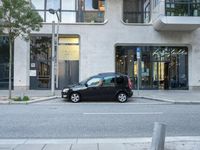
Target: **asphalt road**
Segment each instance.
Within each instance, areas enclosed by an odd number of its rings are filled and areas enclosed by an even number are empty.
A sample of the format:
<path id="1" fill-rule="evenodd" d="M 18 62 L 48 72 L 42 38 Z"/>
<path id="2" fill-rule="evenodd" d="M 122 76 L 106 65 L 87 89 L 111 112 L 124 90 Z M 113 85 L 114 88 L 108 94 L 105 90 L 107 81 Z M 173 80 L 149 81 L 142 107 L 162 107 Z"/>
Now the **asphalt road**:
<path id="1" fill-rule="evenodd" d="M 91 101 L 75 104 L 58 99 L 55 100 L 27 105 L 0 105 L 0 138 L 73 138 L 105 138 L 103 137 L 112 138 L 135 137 L 152 137 L 153 126 L 154 122 L 161 122 L 167 124 L 167 136 L 200 136 L 200 105 L 177 105 L 139 99 L 123 104 L 111 101 L 105 101 L 97 102 Z"/>

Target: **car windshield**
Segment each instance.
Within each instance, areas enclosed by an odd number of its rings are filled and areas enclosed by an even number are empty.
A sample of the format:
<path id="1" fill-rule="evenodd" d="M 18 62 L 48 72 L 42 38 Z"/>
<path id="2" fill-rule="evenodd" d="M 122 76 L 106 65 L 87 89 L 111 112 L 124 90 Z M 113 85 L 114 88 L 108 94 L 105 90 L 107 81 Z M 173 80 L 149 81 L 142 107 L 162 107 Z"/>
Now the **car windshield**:
<path id="1" fill-rule="evenodd" d="M 78 83 L 82 85 L 83 85 L 91 78 L 88 78 L 84 80 L 80 82 Z"/>

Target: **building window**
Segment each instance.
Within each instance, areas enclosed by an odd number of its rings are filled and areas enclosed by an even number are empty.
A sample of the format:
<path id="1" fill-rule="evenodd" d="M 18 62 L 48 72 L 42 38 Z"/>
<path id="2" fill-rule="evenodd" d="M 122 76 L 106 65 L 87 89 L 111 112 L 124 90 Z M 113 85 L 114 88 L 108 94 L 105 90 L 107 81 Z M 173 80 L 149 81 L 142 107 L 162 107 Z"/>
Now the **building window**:
<path id="1" fill-rule="evenodd" d="M 151 14 L 150 13 L 151 9 L 150 0 L 134 0 L 136 1 L 130 0 L 123 0 L 123 21 L 126 23 L 149 23 L 151 18 Z"/>
<path id="2" fill-rule="evenodd" d="M 1 35 L 0 40 L 0 89 L 8 89 L 9 85 L 9 42 L 8 37 L 2 37 Z M 13 60 L 12 62 L 12 72 L 11 79 L 12 89 L 13 87 Z M 12 56 L 14 56 L 13 54 Z"/>
<path id="3" fill-rule="evenodd" d="M 116 72 L 121 72 L 121 73 L 129 75 L 133 83 L 135 89 L 137 88 L 138 80 L 138 73 L 139 75 L 139 85 L 140 89 L 184 89 L 188 89 L 188 47 L 176 47 L 170 46 L 168 47 L 164 46 L 116 46 Z M 141 49 L 140 56 L 141 56 L 139 64 L 139 71 L 138 68 L 138 64 L 136 53 L 138 47 Z"/>
<path id="4" fill-rule="evenodd" d="M 182 1 L 178 0 L 166 0 L 165 5 L 166 16 L 200 16 L 200 1 L 198 0 L 186 0 Z"/>
<path id="5" fill-rule="evenodd" d="M 31 2 L 33 10 L 37 11 L 41 17 L 42 17 L 44 22 L 48 22 L 57 21 L 57 19 L 56 15 L 53 15 L 49 13 L 49 9 L 60 10 L 59 13 L 60 11 L 59 15 L 61 19 L 61 22 L 66 23 L 86 22 L 95 23 L 99 23 L 104 22 L 105 6 L 105 0 L 31 0 Z"/>
<path id="6" fill-rule="evenodd" d="M 39 37 L 34 36 L 32 38 L 31 36 L 30 53 L 30 70 L 31 74 L 30 79 L 30 89 L 49 89 L 51 86 L 51 37 L 45 37 L 37 36 Z"/>

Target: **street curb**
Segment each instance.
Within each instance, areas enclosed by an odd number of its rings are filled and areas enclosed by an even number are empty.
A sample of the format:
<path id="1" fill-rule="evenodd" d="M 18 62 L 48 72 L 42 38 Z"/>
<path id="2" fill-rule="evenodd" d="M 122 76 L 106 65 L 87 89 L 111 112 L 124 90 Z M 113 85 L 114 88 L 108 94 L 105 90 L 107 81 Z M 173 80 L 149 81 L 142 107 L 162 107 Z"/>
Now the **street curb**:
<path id="1" fill-rule="evenodd" d="M 72 138 L 54 139 L 0 139 L 0 145 L 3 144 L 89 144 L 106 143 L 121 144 L 128 143 L 132 144 L 137 143 L 151 143 L 152 141 L 152 137 L 142 137 L 140 138 Z M 180 136 L 178 137 L 166 137 L 165 140 L 166 144 L 168 142 L 200 142 L 200 136 Z"/>
<path id="2" fill-rule="evenodd" d="M 13 101 L 9 104 L 30 104 L 38 102 L 46 101 L 51 100 L 59 97 L 57 96 L 50 96 L 52 97 L 47 97 L 39 98 L 34 100 L 26 101 L 18 101 L 20 102 L 16 101 Z"/>
<path id="3" fill-rule="evenodd" d="M 200 101 L 178 101 L 166 99 L 159 98 L 161 99 L 157 98 L 154 98 L 146 96 L 133 96 L 133 98 L 141 98 L 145 99 L 154 100 L 155 101 L 166 102 L 174 104 L 200 104 Z"/>
<path id="4" fill-rule="evenodd" d="M 154 98 L 146 96 L 133 96 L 133 98 L 141 98 L 151 100 L 164 102 L 175 103 L 175 101 L 173 100 L 164 99 Z"/>

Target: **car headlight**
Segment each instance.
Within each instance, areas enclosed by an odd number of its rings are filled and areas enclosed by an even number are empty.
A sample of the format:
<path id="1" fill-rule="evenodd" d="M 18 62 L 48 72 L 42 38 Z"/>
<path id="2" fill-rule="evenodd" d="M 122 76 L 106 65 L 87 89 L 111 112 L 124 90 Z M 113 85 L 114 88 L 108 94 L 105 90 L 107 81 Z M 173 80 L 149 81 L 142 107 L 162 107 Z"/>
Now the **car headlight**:
<path id="1" fill-rule="evenodd" d="M 70 89 L 67 88 L 63 89 L 63 92 L 67 93 L 69 90 Z"/>

